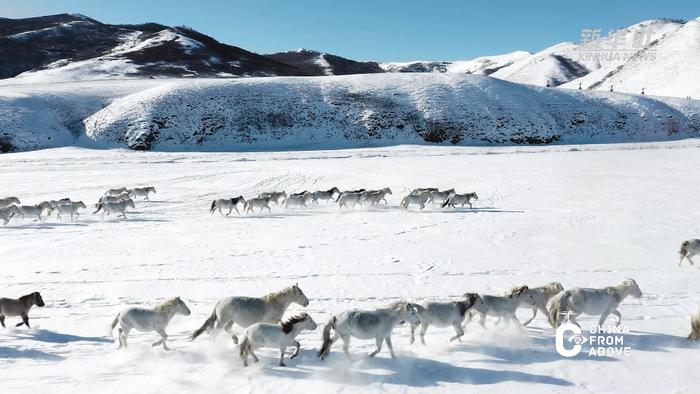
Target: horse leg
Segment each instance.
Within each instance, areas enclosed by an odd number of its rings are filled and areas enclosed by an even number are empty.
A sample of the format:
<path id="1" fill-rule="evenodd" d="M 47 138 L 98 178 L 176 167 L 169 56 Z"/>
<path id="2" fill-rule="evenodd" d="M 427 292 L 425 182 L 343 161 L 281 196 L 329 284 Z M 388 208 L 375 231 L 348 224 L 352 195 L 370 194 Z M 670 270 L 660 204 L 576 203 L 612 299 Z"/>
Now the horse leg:
<path id="1" fill-rule="evenodd" d="M 168 351 L 171 349 L 167 347 L 166 341 L 168 337 L 163 327 L 162 329 L 157 329 L 156 332 L 160 335 L 162 339 L 152 344 L 152 346 L 156 346 L 162 343 L 164 350 Z"/>
<path id="2" fill-rule="evenodd" d="M 396 358 L 395 354 L 394 354 L 392 341 L 390 336 L 388 336 L 385 338 L 384 339 L 390 352 L 391 357 L 394 359 Z"/>
<path id="3" fill-rule="evenodd" d="M 256 364 L 258 361 L 259 363 L 259 358 L 255 354 L 252 349 L 251 347 L 250 354 Z"/>
<path id="4" fill-rule="evenodd" d="M 126 328 L 122 330 L 120 327 L 120 336 L 121 342 L 122 342 L 124 347 L 127 347 L 128 345 L 127 340 L 130 330 L 130 328 Z"/>
<path id="5" fill-rule="evenodd" d="M 350 336 L 348 335 L 340 335 L 340 337 L 343 341 L 343 350 L 346 355 L 349 359 L 352 359 L 352 357 L 349 351 Z"/>
<path id="6" fill-rule="evenodd" d="M 233 209 L 233 207 L 231 207 L 225 216 L 229 216 Z"/>
<path id="7" fill-rule="evenodd" d="M 410 331 L 411 329 L 410 340 L 409 344 L 413 344 L 415 341 L 415 332 L 416 328 L 415 326 L 411 324 Z"/>
<path id="8" fill-rule="evenodd" d="M 476 312 L 473 311 L 469 311 L 469 312 L 466 316 L 462 324 L 462 325 L 465 329 L 466 327 L 470 322 L 473 318 Z"/>
<path id="9" fill-rule="evenodd" d="M 283 345 L 281 346 L 280 347 L 280 354 L 279 363 L 278 365 L 283 367 L 286 366 L 286 365 L 283 360 L 284 360 L 284 356 L 286 348 L 287 347 Z"/>
<path id="10" fill-rule="evenodd" d="M 425 340 L 425 334 L 429 326 L 429 323 L 426 323 L 422 322 L 421 327 L 420 336 L 422 345 L 426 345 Z"/>
<path id="11" fill-rule="evenodd" d="M 292 345 L 296 347 L 296 349 L 292 356 L 289 358 L 292 359 L 296 357 L 297 357 L 300 351 L 300 344 L 298 341 L 294 340 L 292 343 Z"/>
<path id="12" fill-rule="evenodd" d="M 537 313 L 537 308 L 532 308 L 532 310 L 533 314 L 531 318 L 526 321 L 523 325 L 527 326 L 535 317 Z"/>
<path id="13" fill-rule="evenodd" d="M 480 324 L 482 328 L 486 329 L 486 324 L 485 326 L 486 320 L 486 314 L 484 313 L 480 313 L 481 321 L 480 319 Z"/>
<path id="14" fill-rule="evenodd" d="M 236 211 L 239 216 L 240 214 L 240 212 L 237 208 L 237 206 L 234 206 L 234 208 Z"/>
<path id="15" fill-rule="evenodd" d="M 123 331 L 121 327 L 119 328 L 118 329 L 118 349 L 121 349 L 123 346 L 122 335 Z"/>
<path id="16" fill-rule="evenodd" d="M 453 321 L 453 326 L 456 332 L 456 335 L 450 338 L 450 342 L 459 339 L 464 335 L 464 331 L 459 323 L 459 321 L 455 321 L 454 323 Z"/>
<path id="17" fill-rule="evenodd" d="M 3 328 L 7 327 L 5 325 L 5 317 L 4 315 L 0 315 L 0 324 Z"/>
<path id="18" fill-rule="evenodd" d="M 234 320 L 232 320 L 228 322 L 223 326 L 223 330 L 230 335 L 234 343 L 234 344 L 238 345 L 238 340 L 237 336 L 233 333 L 232 328 L 234 324 Z"/>
<path id="19" fill-rule="evenodd" d="M 218 210 L 221 216 L 225 216 L 222 211 L 221 206 L 218 206 Z"/>
<path id="20" fill-rule="evenodd" d="M 376 345 L 377 349 L 373 352 L 369 354 L 369 357 L 372 358 L 375 356 L 381 351 L 384 340 L 384 338 L 378 337 L 376 339 Z"/>
<path id="21" fill-rule="evenodd" d="M 598 324 L 600 325 L 598 326 L 603 326 L 604 323 L 608 316 L 611 312 L 612 311 L 606 310 L 601 316 Z"/>
<path id="22" fill-rule="evenodd" d="M 621 323 L 621 313 L 616 309 L 612 311 L 611 314 L 615 315 L 618 319 L 616 323 L 616 326 L 620 327 L 619 326 Z"/>
<path id="23" fill-rule="evenodd" d="M 24 314 L 20 317 L 22 318 L 22 322 L 21 324 L 17 324 L 17 326 L 21 326 L 22 324 L 26 325 L 29 329 L 31 328 L 29 324 L 29 319 L 27 314 Z"/>

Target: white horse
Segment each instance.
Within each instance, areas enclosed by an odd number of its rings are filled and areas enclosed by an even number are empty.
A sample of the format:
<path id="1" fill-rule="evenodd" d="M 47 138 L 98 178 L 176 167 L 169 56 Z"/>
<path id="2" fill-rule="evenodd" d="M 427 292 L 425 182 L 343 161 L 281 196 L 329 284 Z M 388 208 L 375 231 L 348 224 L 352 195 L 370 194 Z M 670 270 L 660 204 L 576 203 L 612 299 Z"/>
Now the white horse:
<path id="1" fill-rule="evenodd" d="M 688 339 L 692 340 L 696 340 L 700 339 L 700 308 L 698 311 L 694 313 L 691 317 L 691 332 L 688 337 Z"/>
<path id="2" fill-rule="evenodd" d="M 17 216 L 15 215 L 21 216 L 21 213 L 18 207 L 14 205 L 10 205 L 9 207 L 1 208 L 0 209 L 0 220 L 3 220 L 3 225 L 7 225 L 12 217 Z"/>
<path id="3" fill-rule="evenodd" d="M 66 203 L 58 205 L 55 210 L 56 210 L 58 219 L 62 219 L 61 214 L 66 214 L 70 215 L 71 222 L 72 221 L 79 216 L 78 210 L 82 208 L 82 209 L 86 209 L 86 205 L 81 201 L 73 202 L 71 201 Z"/>
<path id="4" fill-rule="evenodd" d="M 343 349 L 348 358 L 351 358 L 349 347 L 351 337 L 362 339 L 374 339 L 377 347 L 375 351 L 369 354 L 369 357 L 373 357 L 381 351 L 383 342 L 387 344 L 392 358 L 395 358 L 391 337 L 394 327 L 401 322 L 405 321 L 412 325 L 421 324 L 415 308 L 411 303 L 399 302 L 389 307 L 370 311 L 354 310 L 343 312 L 332 317 L 323 329 L 323 344 L 317 356 L 324 360 L 329 354 L 331 347 L 339 338 L 343 340 Z M 331 330 L 335 330 L 335 335 L 331 339 Z"/>
<path id="5" fill-rule="evenodd" d="M 470 200 L 473 199 L 478 200 L 478 195 L 474 192 L 470 193 L 460 194 L 455 194 L 445 200 L 442 205 L 443 208 L 447 206 L 454 208 L 456 208 L 456 205 L 461 204 L 462 209 L 466 203 L 471 208 L 473 208 Z"/>
<path id="6" fill-rule="evenodd" d="M 16 197 L 6 197 L 8 198 L 4 198 L 0 199 L 0 208 L 4 208 L 8 207 L 12 205 L 19 205 L 21 204 L 20 200 Z"/>
<path id="7" fill-rule="evenodd" d="M 123 201 L 132 201 L 132 199 L 129 193 L 125 192 L 115 196 L 102 196 L 98 201 L 98 203 L 103 203 L 107 202 L 111 203 L 115 203 Z"/>
<path id="8" fill-rule="evenodd" d="M 632 279 L 627 279 L 619 285 L 607 287 L 599 289 L 585 288 L 575 288 L 563 291 L 554 297 L 552 305 L 549 312 L 549 319 L 550 323 L 553 327 L 557 327 L 561 324 L 563 316 L 568 316 L 569 321 L 577 325 L 576 317 L 582 313 L 593 316 L 600 315 L 599 326 L 602 326 L 610 313 L 618 317 L 617 326 L 621 321 L 621 314 L 617 309 L 620 303 L 628 296 L 639 298 L 642 296 L 642 292 L 636 282 Z"/>
<path id="9" fill-rule="evenodd" d="M 563 286 L 558 282 L 551 282 L 550 284 L 534 288 L 530 287 L 525 290 L 521 287 L 515 288 L 511 291 L 511 294 L 516 294 L 526 290 L 532 297 L 533 303 L 522 303 L 519 307 L 524 308 L 531 309 L 533 313 L 531 318 L 526 321 L 523 325 L 528 325 L 536 316 L 538 310 L 546 316 L 548 315 L 548 303 L 552 298 L 564 290 Z"/>
<path id="10" fill-rule="evenodd" d="M 279 292 L 271 293 L 260 298 L 247 297 L 243 296 L 227 297 L 220 300 L 216 305 L 210 317 L 205 321 L 203 325 L 192 334 L 191 340 L 195 339 L 204 332 L 213 329 L 212 335 L 216 335 L 222 329 L 231 335 L 231 329 L 234 323 L 244 328 L 256 323 L 267 323 L 274 324 L 279 323 L 284 313 L 291 303 L 295 303 L 305 307 L 309 305 L 309 300 L 297 284 L 287 288 Z M 238 343 L 237 337 L 232 334 L 233 343 Z"/>
<path id="11" fill-rule="evenodd" d="M 391 189 L 387 187 L 380 190 L 376 190 L 368 191 L 362 194 L 360 202 L 364 204 L 366 202 L 372 205 L 376 205 L 383 201 L 388 205 L 386 198 L 387 194 L 391 195 L 392 193 Z"/>
<path id="12" fill-rule="evenodd" d="M 429 326 L 433 325 L 437 327 L 447 327 L 452 326 L 457 334 L 450 338 L 450 342 L 460 338 L 464 335 L 464 331 L 461 325 L 465 318 L 466 313 L 471 309 L 477 299 L 477 294 L 471 294 L 463 300 L 448 302 L 428 302 L 421 304 L 413 304 L 416 309 L 420 322 L 421 329 L 419 334 L 423 345 L 425 345 L 425 334 Z M 413 344 L 415 340 L 415 334 L 416 326 L 411 324 L 411 336 L 410 343 Z"/>
<path id="13" fill-rule="evenodd" d="M 420 194 L 410 194 L 404 197 L 401 202 L 401 207 L 404 209 L 408 209 L 410 205 L 419 205 L 420 209 L 424 209 L 427 202 L 432 199 L 431 194 L 427 192 Z"/>
<path id="14" fill-rule="evenodd" d="M 130 190 L 125 187 L 121 187 L 121 188 L 112 189 L 108 189 L 105 193 L 104 195 L 107 196 L 117 196 L 123 193 L 128 193 L 129 191 Z"/>
<path id="15" fill-rule="evenodd" d="M 305 191 L 300 193 L 290 194 L 283 203 L 285 208 L 289 209 L 291 207 L 295 207 L 299 209 L 306 208 L 307 201 L 313 198 L 313 194 L 307 191 Z"/>
<path id="16" fill-rule="evenodd" d="M 517 318 L 515 313 L 517 309 L 522 303 L 534 305 L 534 296 L 528 292 L 528 286 L 523 286 L 517 291 L 505 296 L 481 295 L 477 295 L 476 300 L 467 317 L 462 326 L 466 326 L 473 318 L 477 313 L 480 317 L 480 325 L 485 329 L 486 316 L 491 316 L 499 318 L 498 323 L 501 319 L 505 320 L 506 327 L 513 321 L 520 327 L 521 323 Z M 465 293 L 465 298 L 474 296 L 474 293 Z"/>
<path id="17" fill-rule="evenodd" d="M 270 197 L 263 197 L 261 198 L 252 198 L 246 201 L 245 202 L 244 209 L 246 213 L 250 212 L 254 212 L 254 208 L 260 208 L 260 214 L 266 208 L 270 214 L 271 210 L 269 206 L 269 202 L 273 199 Z"/>
<path id="18" fill-rule="evenodd" d="M 256 323 L 248 327 L 243 335 L 243 339 L 239 347 L 239 354 L 243 361 L 244 366 L 248 365 L 247 359 L 249 354 L 256 363 L 259 360 L 254 351 L 262 347 L 271 347 L 280 349 L 279 366 L 285 366 L 284 360 L 284 356 L 286 349 L 289 345 L 293 345 L 297 348 L 290 358 L 292 359 L 299 355 L 300 348 L 300 344 L 295 338 L 302 330 L 306 329 L 311 331 L 316 330 L 317 326 L 316 322 L 306 312 L 294 317 L 283 323 L 279 324 Z"/>
<path id="19" fill-rule="evenodd" d="M 45 221 L 42 215 L 47 211 L 49 216 L 51 212 L 51 208 L 48 204 L 44 202 L 39 205 L 25 205 L 17 206 L 20 212 L 19 216 L 23 217 L 23 218 L 27 216 L 31 217 L 35 217 L 41 222 Z"/>
<path id="20" fill-rule="evenodd" d="M 153 343 L 152 346 L 162 345 L 165 350 L 170 350 L 165 343 L 168 337 L 165 330 L 171 319 L 176 315 L 180 315 L 189 316 L 191 312 L 185 303 L 179 297 L 175 297 L 154 308 L 128 307 L 117 314 L 111 325 L 111 332 L 117 325 L 121 325 L 118 330 L 119 349 L 127 346 L 127 340 L 130 330 L 135 329 L 142 332 L 148 332 L 155 331 L 160 335 L 161 339 Z"/>
<path id="21" fill-rule="evenodd" d="M 286 191 L 281 191 L 283 192 L 270 192 L 260 193 L 257 198 L 270 198 L 269 202 L 270 201 L 273 202 L 277 205 L 279 205 L 286 200 L 287 196 Z"/>
<path id="22" fill-rule="evenodd" d="M 135 208 L 134 202 L 131 199 L 127 200 L 113 203 L 109 202 L 97 203 L 97 210 L 93 214 L 93 215 L 101 211 L 103 217 L 106 212 L 107 216 L 114 212 L 119 212 L 122 217 L 126 219 L 125 211 L 127 207 Z"/>
<path id="23" fill-rule="evenodd" d="M 700 254 L 700 239 L 689 239 L 682 243 L 680 248 L 679 253 L 681 257 L 679 263 L 679 267 L 685 257 L 691 265 L 695 265 L 691 258 L 696 255 Z"/>
<path id="24" fill-rule="evenodd" d="M 361 203 L 363 194 L 364 196 L 365 190 L 360 192 L 345 192 L 341 194 L 337 200 L 340 209 L 346 207 L 353 210 L 356 204 Z"/>
<path id="25" fill-rule="evenodd" d="M 438 204 L 442 206 L 446 200 L 455 195 L 455 191 L 454 188 L 443 191 L 432 191 L 430 192 L 431 198 L 434 204 Z"/>
<path id="26" fill-rule="evenodd" d="M 410 195 L 420 195 L 425 193 L 436 192 L 440 189 L 434 188 L 416 188 L 411 191 Z"/>
<path id="27" fill-rule="evenodd" d="M 235 209 L 238 214 L 240 215 L 237 205 L 240 203 L 245 206 L 246 200 L 242 196 L 238 196 L 238 197 L 226 199 L 220 199 L 212 201 L 210 208 L 210 214 L 213 214 L 215 210 L 219 209 L 218 210 L 221 215 L 224 216 L 222 210 L 229 209 L 225 216 L 229 216 L 231 212 Z"/>
<path id="28" fill-rule="evenodd" d="M 334 197 L 337 193 L 338 197 L 341 193 L 337 187 L 332 187 L 331 189 L 324 191 L 316 191 L 312 193 L 312 202 L 318 205 L 318 201 L 320 200 L 328 202 L 329 201 L 335 201 Z"/>
<path id="29" fill-rule="evenodd" d="M 139 197 L 143 197 L 146 199 L 144 200 L 149 200 L 149 194 L 152 193 L 157 193 L 155 187 L 151 186 L 147 186 L 149 187 L 139 188 L 134 188 L 128 191 L 129 195 L 133 197 L 134 198 Z"/>

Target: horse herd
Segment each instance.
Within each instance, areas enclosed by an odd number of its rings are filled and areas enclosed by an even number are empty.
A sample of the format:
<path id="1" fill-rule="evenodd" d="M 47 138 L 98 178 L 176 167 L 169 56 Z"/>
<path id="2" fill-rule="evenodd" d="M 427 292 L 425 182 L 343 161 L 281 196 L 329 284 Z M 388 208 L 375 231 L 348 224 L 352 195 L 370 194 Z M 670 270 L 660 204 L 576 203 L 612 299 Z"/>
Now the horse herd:
<path id="1" fill-rule="evenodd" d="M 336 186 L 330 189 L 311 192 L 307 190 L 300 192 L 287 194 L 285 191 L 269 192 L 260 193 L 255 197 L 246 200 L 243 196 L 213 200 L 210 206 L 210 213 L 217 211 L 223 216 L 229 216 L 234 209 L 240 216 L 241 213 L 238 208 L 241 204 L 244 213 L 255 213 L 255 209 L 259 209 L 260 214 L 264 211 L 271 212 L 270 204 L 273 203 L 278 206 L 288 209 L 301 209 L 308 208 L 310 204 L 317 205 L 321 202 L 328 203 L 333 202 L 337 204 L 340 209 L 348 209 L 352 210 L 358 205 L 363 207 L 368 206 L 375 206 L 383 202 L 388 206 L 387 195 L 393 194 L 389 187 L 376 190 L 361 189 L 340 191 Z M 456 208 L 458 204 L 462 207 L 468 204 L 472 208 L 471 200 L 478 200 L 478 195 L 474 192 L 462 194 L 457 194 L 453 188 L 448 190 L 441 191 L 436 188 L 417 188 L 412 191 L 401 200 L 400 208 L 407 209 L 412 205 L 418 206 L 421 210 L 425 208 L 428 202 L 443 207 L 451 207 Z"/>
<path id="2" fill-rule="evenodd" d="M 72 221 L 80 216 L 79 210 L 88 208 L 83 201 L 73 201 L 69 198 L 43 201 L 35 205 L 22 205 L 20 199 L 16 197 L 0 198 L 0 218 L 6 226 L 12 218 L 31 218 L 35 221 L 43 222 L 55 212 L 57 220 L 61 220 L 64 215 Z M 156 193 L 156 189 L 152 186 L 140 188 L 136 187 L 129 189 L 125 187 L 107 190 L 95 205 L 96 209 L 93 214 L 100 212 L 106 214 L 116 213 L 123 218 L 126 218 L 125 212 L 128 207 L 135 208 L 134 198 L 142 198 L 149 201 L 149 193 Z"/>
<path id="3" fill-rule="evenodd" d="M 234 209 L 240 216 L 239 206 L 247 213 L 255 213 L 256 208 L 261 213 L 265 210 L 271 212 L 270 203 L 289 209 L 303 209 L 321 202 L 335 202 L 340 209 L 346 208 L 352 210 L 357 206 L 375 206 L 383 202 L 388 206 L 387 195 L 393 194 L 389 187 L 377 190 L 362 189 L 341 191 L 335 186 L 330 189 L 312 192 L 308 191 L 287 194 L 285 191 L 260 193 L 255 197 L 246 200 L 243 196 L 213 200 L 208 211 L 212 214 L 217 210 L 223 216 L 229 216 Z M 0 218 L 6 226 L 12 219 L 29 218 L 42 223 L 54 213 L 59 221 L 65 216 L 72 221 L 80 216 L 79 209 L 88 209 L 84 201 L 74 201 L 69 198 L 43 201 L 34 205 L 23 205 L 18 197 L 0 198 Z M 401 200 L 401 208 L 408 209 L 412 204 L 423 210 L 429 202 L 442 207 L 463 207 L 467 205 L 472 208 L 471 200 L 479 200 L 475 192 L 458 194 L 452 189 L 441 191 L 436 188 L 419 188 L 413 190 Z M 135 207 L 135 199 L 142 199 L 148 201 L 150 193 L 157 193 L 154 186 L 128 188 L 124 187 L 108 189 L 95 205 L 96 210 L 92 214 L 101 213 L 102 216 L 114 213 L 126 220 L 126 209 Z"/>
<path id="4" fill-rule="evenodd" d="M 368 357 L 377 356 L 385 343 L 391 355 L 395 359 L 391 334 L 396 326 L 406 324 L 410 327 L 410 344 L 415 343 L 415 333 L 418 327 L 421 343 L 425 345 L 425 336 L 429 327 L 452 327 L 456 333 L 449 341 L 460 340 L 465 333 L 464 329 L 475 316 L 480 317 L 480 324 L 484 329 L 487 316 L 498 318 L 496 325 L 503 321 L 506 327 L 513 322 L 519 328 L 530 323 L 539 311 L 546 316 L 550 325 L 555 328 L 565 321 L 578 325 L 576 318 L 582 314 L 599 317 L 598 325 L 602 327 L 610 314 L 615 316 L 618 327 L 623 317 L 617 307 L 629 296 L 640 299 L 642 291 L 634 279 L 627 279 L 618 285 L 601 288 L 573 288 L 566 290 L 559 281 L 537 287 L 519 286 L 504 295 L 491 295 L 466 292 L 460 300 L 431 301 L 422 303 L 399 301 L 381 308 L 369 310 L 353 309 L 333 315 L 321 331 L 322 345 L 316 356 L 323 360 L 329 355 L 332 345 L 341 338 L 344 352 L 350 359 L 349 345 L 352 337 L 367 340 L 375 340 L 376 348 Z M 302 313 L 283 321 L 283 315 L 292 303 L 306 308 L 310 302 L 298 284 L 261 297 L 237 296 L 226 297 L 216 303 L 211 314 L 200 327 L 192 333 L 189 340 L 194 340 L 205 332 L 211 332 L 212 338 L 224 331 L 231 336 L 244 365 L 248 366 L 248 356 L 258 363 L 255 351 L 263 347 L 279 349 L 279 365 L 283 367 L 286 349 L 292 345 L 295 349 L 292 359 L 299 355 L 301 344 L 295 339 L 302 330 L 317 330 L 317 324 L 308 313 Z M 168 351 L 166 327 L 175 315 L 191 315 L 190 309 L 178 296 L 152 308 L 130 306 L 120 311 L 111 323 L 111 331 L 118 330 L 118 348 L 126 347 L 130 331 L 155 332 L 161 337 L 151 346 L 161 346 Z M 30 327 L 28 313 L 33 306 L 44 307 L 44 301 L 38 291 L 15 299 L 0 297 L 0 324 L 5 328 L 5 318 L 18 316 L 23 320 L 16 325 Z M 685 258 L 693 265 L 692 257 L 700 253 L 700 239 L 690 239 L 681 244 L 679 266 Z M 687 339 L 700 340 L 700 310 L 691 317 L 691 332 Z M 533 315 L 522 324 L 515 315 L 519 308 L 531 309 Z M 245 329 L 240 342 L 232 330 L 235 324 Z"/>

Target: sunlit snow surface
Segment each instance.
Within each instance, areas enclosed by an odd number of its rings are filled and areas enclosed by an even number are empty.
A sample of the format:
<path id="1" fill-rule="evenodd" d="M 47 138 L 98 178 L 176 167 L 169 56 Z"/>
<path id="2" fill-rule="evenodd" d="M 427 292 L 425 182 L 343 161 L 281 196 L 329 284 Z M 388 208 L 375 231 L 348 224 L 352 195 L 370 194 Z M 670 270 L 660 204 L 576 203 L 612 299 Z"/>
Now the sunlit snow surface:
<path id="1" fill-rule="evenodd" d="M 17 195 L 24 204 L 65 197 L 85 201 L 89 207 L 76 222 L 49 220 L 43 225 L 22 219 L 0 227 L 0 296 L 14 297 L 40 290 L 47 306 L 30 311 L 32 327 L 0 329 L 0 378 L 4 392 L 290 392 L 579 392 L 691 392 L 700 384 L 696 364 L 698 348 L 684 339 L 690 328 L 688 316 L 700 303 L 697 267 L 677 267 L 680 241 L 699 236 L 700 141 L 689 140 L 665 143 L 507 148 L 408 147 L 283 153 L 144 153 L 121 150 L 90 150 L 71 148 L 0 155 L 0 195 Z M 626 299 L 619 310 L 631 332 L 624 340 L 633 350 L 630 358 L 564 359 L 554 350 L 554 333 L 541 315 L 525 331 L 482 329 L 472 322 L 462 343 L 447 343 L 452 330 L 430 328 L 426 346 L 408 344 L 408 328 L 399 326 L 393 334 L 398 360 L 391 360 L 386 349 L 375 359 L 365 358 L 375 342 L 352 340 L 353 362 L 347 361 L 338 343 L 325 363 L 314 357 L 321 343 L 321 326 L 331 314 L 353 308 L 374 308 L 401 299 L 416 301 L 456 299 L 466 291 L 500 294 L 517 285 L 541 285 L 557 279 L 567 288 L 577 286 L 600 287 L 619 283 L 627 277 L 636 279 L 645 295 L 640 299 Z M 261 362 L 244 369 L 230 339 L 187 341 L 187 336 L 207 318 L 218 298 L 229 295 L 261 295 L 298 282 L 310 299 L 308 311 L 320 325 L 318 331 L 301 333 L 302 353 L 285 368 L 277 367 L 275 350 L 260 350 Z M 289 211 L 273 206 L 272 213 L 224 217 L 207 212 L 212 199 L 243 194 L 246 198 L 269 190 L 324 190 L 336 185 L 342 189 L 392 187 L 388 206 L 349 212 L 323 205 L 302 211 Z M 153 304 L 178 294 L 191 306 L 191 317 L 176 316 L 169 328 L 171 353 L 150 346 L 156 335 L 133 333 L 128 350 L 118 351 L 108 334 L 110 321 L 126 304 Z M 405 212 L 397 207 L 401 197 L 412 188 L 431 186 L 479 193 L 474 210 L 429 208 Z M 154 185 L 159 193 L 127 212 L 128 220 L 91 215 L 92 205 L 106 188 Z M 304 310 L 295 304 L 286 315 Z M 520 311 L 522 321 L 530 311 Z M 18 319 L 7 318 L 8 327 Z"/>

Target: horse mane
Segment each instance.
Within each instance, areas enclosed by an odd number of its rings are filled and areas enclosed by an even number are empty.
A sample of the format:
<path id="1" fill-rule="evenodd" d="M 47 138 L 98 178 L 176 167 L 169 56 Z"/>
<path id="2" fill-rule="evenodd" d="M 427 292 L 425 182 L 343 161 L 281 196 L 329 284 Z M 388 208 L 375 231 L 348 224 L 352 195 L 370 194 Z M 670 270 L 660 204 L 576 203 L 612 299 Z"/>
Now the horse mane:
<path id="1" fill-rule="evenodd" d="M 512 289 L 510 295 L 509 293 L 508 298 L 513 298 L 518 297 L 524 294 L 530 289 L 526 285 L 524 286 L 517 287 Z"/>
<path id="2" fill-rule="evenodd" d="M 177 305 L 180 301 L 178 297 L 174 297 L 165 301 L 165 302 L 153 308 L 155 312 L 156 311 L 165 311 L 170 310 Z"/>
<path id="3" fill-rule="evenodd" d="M 32 299 L 34 296 L 35 292 L 32 292 L 32 293 L 25 295 L 22 296 L 17 299 L 22 302 L 23 302 L 28 299 Z"/>
<path id="4" fill-rule="evenodd" d="M 302 313 L 302 314 L 291 317 L 290 319 L 285 322 L 281 323 L 283 333 L 287 334 L 287 333 L 291 332 L 292 329 L 295 324 L 303 321 L 307 318 L 307 314 L 306 313 Z"/>
<path id="5" fill-rule="evenodd" d="M 275 300 L 283 296 L 290 294 L 294 292 L 293 287 L 290 286 L 279 291 L 270 293 L 261 297 L 264 300 L 270 302 Z"/>
<path id="6" fill-rule="evenodd" d="M 464 317 L 468 309 L 472 307 L 475 303 L 478 296 L 477 295 L 473 293 L 468 293 L 470 294 L 465 294 L 465 296 L 466 300 L 464 300 L 456 301 L 456 303 L 459 308 L 459 314 Z"/>

